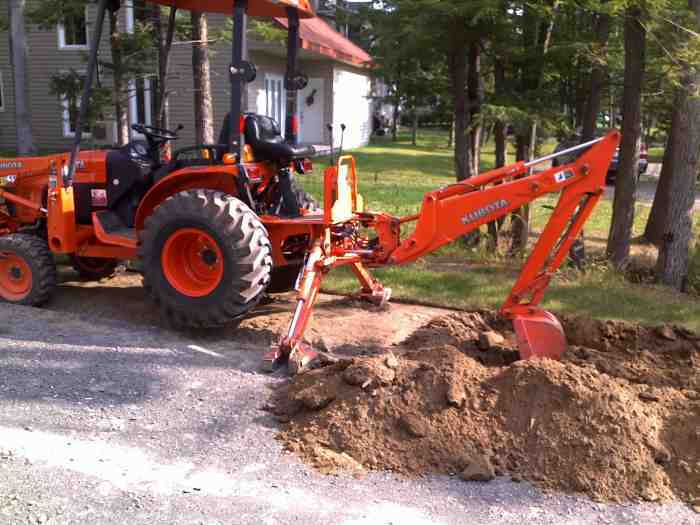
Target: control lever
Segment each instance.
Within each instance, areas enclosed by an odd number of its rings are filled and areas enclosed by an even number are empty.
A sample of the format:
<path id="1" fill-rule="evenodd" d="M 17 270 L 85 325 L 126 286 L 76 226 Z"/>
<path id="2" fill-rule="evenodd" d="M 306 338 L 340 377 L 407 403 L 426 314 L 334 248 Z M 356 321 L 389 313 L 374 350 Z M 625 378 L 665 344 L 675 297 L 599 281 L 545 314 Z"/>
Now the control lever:
<path id="1" fill-rule="evenodd" d="M 330 161 L 331 165 L 335 165 L 333 149 L 334 149 L 333 132 L 333 125 L 329 123 L 327 126 L 328 132 L 329 130 L 330 140 Z"/>
<path id="2" fill-rule="evenodd" d="M 339 150 L 338 157 L 342 156 L 343 146 L 344 137 L 344 133 L 346 129 L 346 125 L 342 122 L 340 126 L 341 128 L 341 135 L 340 146 Z"/>

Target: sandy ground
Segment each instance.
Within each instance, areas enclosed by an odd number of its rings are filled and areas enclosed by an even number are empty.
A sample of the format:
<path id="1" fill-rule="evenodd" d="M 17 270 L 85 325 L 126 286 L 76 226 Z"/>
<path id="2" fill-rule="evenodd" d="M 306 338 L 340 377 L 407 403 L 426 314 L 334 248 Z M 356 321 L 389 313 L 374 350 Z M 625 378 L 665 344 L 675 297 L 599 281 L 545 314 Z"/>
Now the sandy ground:
<path id="1" fill-rule="evenodd" d="M 274 436 L 279 426 L 263 408 L 269 400 L 270 388 L 286 380 L 282 372 L 271 376 L 258 373 L 259 356 L 290 318 L 291 302 L 285 297 L 257 311 L 238 331 L 224 329 L 207 333 L 178 334 L 161 326 L 154 308 L 145 299 L 137 276 L 125 275 L 106 283 L 83 286 L 65 282 L 50 305 L 41 310 L 0 304 L 0 524 L 42 523 L 109 524 L 311 523 L 346 524 L 520 524 L 524 522 L 541 524 L 638 523 L 678 525 L 700 523 L 700 516 L 681 504 L 599 504 L 583 498 L 539 491 L 527 483 L 514 483 L 503 477 L 484 485 L 446 476 L 410 480 L 386 474 L 371 474 L 363 478 L 322 476 L 282 450 Z M 310 336 L 339 351 L 354 354 L 394 344 L 443 310 L 394 304 L 382 313 L 341 298 L 323 296 Z"/>

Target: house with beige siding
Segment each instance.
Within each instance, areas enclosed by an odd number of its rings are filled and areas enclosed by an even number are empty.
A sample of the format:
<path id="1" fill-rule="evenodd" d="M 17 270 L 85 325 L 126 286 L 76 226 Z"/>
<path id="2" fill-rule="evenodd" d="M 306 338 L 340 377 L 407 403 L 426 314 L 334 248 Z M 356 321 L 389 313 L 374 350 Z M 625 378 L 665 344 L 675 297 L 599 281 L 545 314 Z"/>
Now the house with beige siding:
<path id="1" fill-rule="evenodd" d="M 301 21 L 301 48 L 299 56 L 299 70 L 309 77 L 308 87 L 298 93 L 298 112 L 301 142 L 315 144 L 327 143 L 327 123 L 346 124 L 345 147 L 358 147 L 369 142 L 373 106 L 370 56 L 320 18 Z M 27 28 L 29 55 L 27 76 L 32 128 L 37 146 L 43 151 L 60 151 L 69 148 L 74 134 L 75 115 L 68 109 L 72 106 L 66 97 L 52 95 L 49 88 L 51 76 L 70 71 L 85 72 L 87 47 L 94 28 L 96 9 L 92 4 L 86 9 L 85 16 L 47 30 L 32 26 Z M 247 111 L 268 115 L 283 123 L 286 115 L 286 94 L 283 80 L 286 66 L 284 45 L 250 38 L 247 58 L 257 66 L 257 78 L 247 86 Z M 170 123 L 185 126 L 174 148 L 185 147 L 195 143 L 191 46 L 186 42 L 175 42 L 172 51 L 168 89 L 170 93 Z M 13 84 L 8 35 L 0 33 L 0 150 L 15 150 L 15 115 L 13 103 Z M 230 45 L 224 41 L 210 46 L 212 85 L 214 104 L 215 137 L 229 108 L 230 92 L 227 72 L 230 60 Z M 152 124 L 156 92 L 155 81 L 148 78 L 139 78 L 131 80 L 128 113 L 130 123 Z M 116 132 L 114 121 L 109 116 L 96 133 L 85 135 L 85 146 L 112 146 Z M 134 7 L 125 1 L 119 13 L 119 24 L 122 31 L 132 31 L 135 23 Z M 219 15 L 209 15 L 210 33 L 224 26 L 227 17 Z M 110 57 L 109 32 L 106 26 L 100 52 L 102 57 Z M 109 71 L 99 70 L 100 85 L 110 87 Z M 283 28 L 287 21 L 279 19 L 273 22 Z M 27 0 L 28 6 L 38 0 Z"/>

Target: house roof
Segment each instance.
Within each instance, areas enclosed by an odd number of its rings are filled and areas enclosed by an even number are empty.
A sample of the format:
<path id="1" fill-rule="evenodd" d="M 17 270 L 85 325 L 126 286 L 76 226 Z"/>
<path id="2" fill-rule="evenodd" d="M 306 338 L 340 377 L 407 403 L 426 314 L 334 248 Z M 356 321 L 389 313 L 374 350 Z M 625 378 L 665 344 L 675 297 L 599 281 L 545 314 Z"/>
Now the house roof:
<path id="1" fill-rule="evenodd" d="M 309 0 L 249 0 L 247 7 L 247 13 L 252 16 L 273 17 L 282 16 L 286 17 L 287 7 L 292 7 L 297 9 L 301 18 L 313 17 L 314 13 Z M 182 9 L 225 14 L 231 16 L 234 6 L 234 1 L 230 0 L 148 0 L 151 2 Z"/>
<path id="2" fill-rule="evenodd" d="M 359 66 L 370 66 L 373 58 L 365 51 L 333 28 L 321 18 L 315 17 L 300 20 L 300 29 L 301 47 L 337 60 Z M 276 18 L 277 22 L 286 28 L 289 26 L 286 18 Z"/>

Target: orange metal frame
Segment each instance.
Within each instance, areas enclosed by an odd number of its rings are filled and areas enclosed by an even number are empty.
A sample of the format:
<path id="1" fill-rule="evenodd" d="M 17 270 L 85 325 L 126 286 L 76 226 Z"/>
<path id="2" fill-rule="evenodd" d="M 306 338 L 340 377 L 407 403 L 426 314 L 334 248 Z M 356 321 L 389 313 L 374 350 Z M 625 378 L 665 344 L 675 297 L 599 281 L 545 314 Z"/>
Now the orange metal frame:
<path id="1" fill-rule="evenodd" d="M 420 213 L 400 219 L 383 213 L 367 213 L 357 208 L 357 179 L 354 160 L 340 159 L 338 165 L 327 169 L 324 182 L 325 200 L 324 216 L 318 219 L 321 234 L 315 239 L 300 278 L 295 312 L 287 332 L 273 350 L 264 357 L 271 367 L 288 358 L 293 365 L 302 366 L 316 355 L 303 340 L 323 278 L 334 267 L 349 265 L 361 284 L 360 296 L 377 303 L 384 303 L 391 293 L 368 272 L 367 268 L 409 263 L 465 235 L 479 227 L 506 215 L 544 195 L 561 192 L 558 203 L 501 310 L 502 314 L 513 319 L 522 354 L 526 357 L 532 353 L 533 336 L 557 333 L 551 356 L 556 357 L 565 343 L 560 325 L 552 315 L 539 309 L 546 288 L 554 272 L 558 269 L 604 191 L 607 169 L 619 142 L 619 132 L 613 131 L 572 163 L 531 174 L 529 166 L 521 162 L 445 187 L 425 195 Z M 400 225 L 408 222 L 416 222 L 414 233 L 404 239 L 400 239 Z M 350 225 L 358 232 L 362 228 L 373 230 L 377 236 L 372 239 L 348 232 Z M 352 217 L 336 221 L 334 211 L 351 207 Z M 341 167 L 349 161 L 346 180 L 341 181 Z M 341 184 L 347 184 L 345 196 Z M 338 198 L 347 200 L 339 205 Z"/>
<path id="2" fill-rule="evenodd" d="M 274 264 L 278 266 L 299 263 L 285 259 L 282 248 L 286 238 L 299 237 L 308 239 L 307 257 L 299 278 L 296 309 L 287 332 L 266 359 L 272 365 L 289 357 L 301 364 L 315 355 L 302 340 L 323 280 L 334 267 L 349 266 L 361 285 L 360 297 L 378 304 L 386 303 L 391 292 L 370 274 L 368 268 L 410 263 L 487 223 L 495 220 L 546 194 L 561 192 L 558 203 L 501 310 L 502 314 L 513 319 L 522 352 L 527 358 L 534 340 L 551 337 L 553 326 L 562 336 L 551 346 L 559 349 L 565 344 L 559 323 L 552 315 L 539 309 L 546 288 L 603 193 L 607 169 L 619 142 L 619 133 L 613 132 L 593 146 L 574 163 L 531 174 L 528 165 L 520 162 L 425 194 L 420 213 L 405 217 L 395 217 L 385 213 L 365 212 L 359 192 L 355 158 L 346 155 L 324 172 L 324 212 L 295 218 L 262 215 L 271 238 Z M 93 257 L 134 258 L 137 254 L 137 242 L 127 238 L 115 238 L 104 231 L 94 214 L 92 226 L 76 225 L 72 189 L 63 187 L 62 171 L 68 161 L 68 154 L 40 158 L 0 159 L 0 178 L 14 177 L 12 184 L 0 182 L 0 195 L 17 207 L 15 218 L 0 212 L 0 234 L 16 231 L 20 226 L 47 217 L 49 245 L 53 251 Z M 169 196 L 186 189 L 205 188 L 237 195 L 235 181 L 239 168 L 235 164 L 184 168 L 173 173 L 152 187 L 140 204 L 136 219 L 136 231 L 140 230 L 147 216 Z M 105 152 L 83 152 L 80 157 L 75 183 L 107 184 Z M 266 163 L 251 163 L 245 165 L 259 198 L 274 182 L 276 167 Z M 401 239 L 401 224 L 415 223 L 413 234 Z M 561 350 L 553 351 L 555 358 Z"/>

